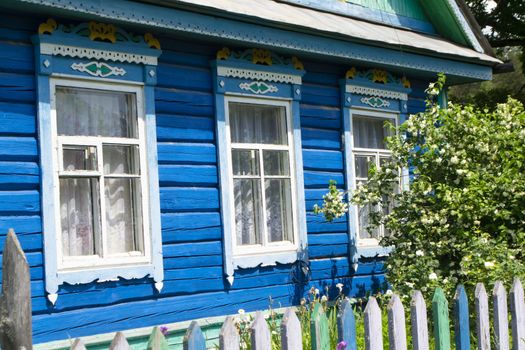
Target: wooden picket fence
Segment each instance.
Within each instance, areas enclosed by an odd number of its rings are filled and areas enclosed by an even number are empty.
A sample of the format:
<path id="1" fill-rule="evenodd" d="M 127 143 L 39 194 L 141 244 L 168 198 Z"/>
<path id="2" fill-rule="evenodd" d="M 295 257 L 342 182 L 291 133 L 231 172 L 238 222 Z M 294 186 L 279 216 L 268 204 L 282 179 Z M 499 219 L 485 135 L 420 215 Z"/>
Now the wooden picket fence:
<path id="1" fill-rule="evenodd" d="M 525 350 L 525 303 L 523 286 L 519 279 L 515 279 L 508 297 L 502 281 L 496 282 L 492 293 L 493 307 L 493 327 L 491 331 L 490 322 L 489 297 L 483 284 L 479 283 L 475 290 L 474 301 L 476 340 L 478 350 L 491 350 L 491 333 L 496 350 L 509 350 L 512 342 L 512 350 Z M 10 231 L 7 236 L 3 256 L 2 303 L 1 323 L 2 349 L 32 349 L 31 338 L 31 312 L 28 264 L 14 232 Z M 436 288 L 432 301 L 431 309 L 433 330 L 433 347 L 437 350 L 448 350 L 452 348 L 448 302 L 441 288 Z M 456 350 L 471 350 L 471 336 L 468 299 L 464 287 L 460 285 L 456 291 L 453 302 L 453 315 L 455 346 Z M 427 316 L 427 307 L 421 291 L 415 291 L 412 296 L 410 310 L 412 345 L 415 350 L 429 350 L 431 346 Z M 389 346 L 389 350 L 408 350 L 405 311 L 400 297 L 394 294 L 387 305 Z M 383 350 L 382 313 L 376 298 L 370 296 L 364 311 L 365 350 Z M 346 299 L 340 305 L 337 317 L 338 341 L 347 345 L 340 349 L 349 350 L 357 350 L 356 321 L 350 300 Z M 293 308 L 288 308 L 281 319 L 281 350 L 303 350 L 301 324 Z M 312 312 L 310 328 L 312 350 L 331 350 L 329 336 L 329 323 L 321 305 L 316 303 Z M 262 312 L 256 312 L 250 331 L 251 350 L 272 350 L 271 333 Z M 224 350 L 240 350 L 241 341 L 234 317 L 228 316 L 222 326 L 219 336 L 219 349 Z M 193 321 L 187 330 L 183 343 L 184 350 L 206 350 L 206 341 L 198 322 Z M 160 328 L 155 326 L 146 347 L 147 350 L 168 350 L 168 343 Z M 131 349 L 123 333 L 117 332 L 109 347 L 110 350 L 124 350 Z M 70 350 L 82 350 L 86 349 L 81 339 L 76 339 Z M 507 296 L 510 301 L 510 310 L 511 338 L 509 334 L 509 310 L 507 306 Z"/>

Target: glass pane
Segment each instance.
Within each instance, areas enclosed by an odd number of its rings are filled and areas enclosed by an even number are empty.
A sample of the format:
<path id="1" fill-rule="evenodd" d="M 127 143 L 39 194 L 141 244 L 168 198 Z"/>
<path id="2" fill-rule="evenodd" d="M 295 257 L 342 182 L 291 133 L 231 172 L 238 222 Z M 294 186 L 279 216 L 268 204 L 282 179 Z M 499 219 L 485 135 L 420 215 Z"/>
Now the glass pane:
<path id="1" fill-rule="evenodd" d="M 132 145 L 109 145 L 105 144 L 103 147 L 104 174 L 128 174 L 139 175 L 139 151 L 138 146 Z"/>
<path id="2" fill-rule="evenodd" d="M 353 120 L 353 127 L 354 147 L 360 148 L 383 149 L 387 149 L 386 145 L 385 138 L 390 135 L 390 131 L 388 127 L 385 126 L 385 122 L 389 120 L 393 121 L 392 119 L 367 117 L 354 115 L 352 118 Z"/>
<path id="3" fill-rule="evenodd" d="M 290 173 L 289 168 L 289 162 L 288 151 L 263 151 L 264 171 L 265 175 L 280 175 L 289 176 Z"/>
<path id="4" fill-rule="evenodd" d="M 97 170 L 97 160 L 96 147 L 92 146 L 83 146 L 63 145 L 63 171 L 90 170 Z"/>
<path id="5" fill-rule="evenodd" d="M 137 138 L 137 126 L 136 97 L 134 93 L 128 93 L 80 88 L 56 87 L 56 94 L 57 127 L 59 135 L 82 136 L 95 136 L 116 137 Z"/>
<path id="6" fill-rule="evenodd" d="M 262 218 L 261 203 L 260 180 L 256 179 L 234 179 L 235 212 L 236 232 L 237 245 L 248 245 L 261 244 L 261 232 Z"/>
<path id="7" fill-rule="evenodd" d="M 92 255 L 97 254 L 97 244 L 100 234 L 99 197 L 99 186 L 98 179 L 90 178 L 60 178 L 59 182 L 60 186 L 60 206 L 63 256 L 75 256 Z"/>
<path id="8" fill-rule="evenodd" d="M 232 149 L 233 175 L 259 175 L 259 152 L 256 150 L 244 150 Z"/>
<path id="9" fill-rule="evenodd" d="M 234 143 L 253 143 L 274 144 L 287 145 L 286 113 L 285 108 L 281 106 L 258 105 L 238 103 L 229 103 L 229 112 L 231 141 Z"/>
<path id="10" fill-rule="evenodd" d="M 266 205 L 266 213 L 268 240 L 269 242 L 288 241 L 293 241 L 292 227 L 292 210 L 290 179 L 272 179 L 265 181 Z"/>
<path id="11" fill-rule="evenodd" d="M 120 178 L 105 178 L 105 185 L 106 222 L 107 248 L 108 254 L 115 254 L 136 251 L 143 252 L 142 243 L 142 218 L 140 187 L 140 179 Z"/>
<path id="12" fill-rule="evenodd" d="M 355 159 L 356 177 L 362 179 L 367 179 L 368 177 L 368 173 L 370 165 L 375 164 L 376 159 L 374 155 L 371 155 L 367 156 L 355 156 Z"/>
<path id="13" fill-rule="evenodd" d="M 379 228 L 376 228 L 370 232 L 366 229 L 370 225 L 369 216 L 370 210 L 370 206 L 368 205 L 366 206 L 358 207 L 358 210 L 359 238 L 363 239 L 370 238 L 374 238 L 379 239 Z"/>

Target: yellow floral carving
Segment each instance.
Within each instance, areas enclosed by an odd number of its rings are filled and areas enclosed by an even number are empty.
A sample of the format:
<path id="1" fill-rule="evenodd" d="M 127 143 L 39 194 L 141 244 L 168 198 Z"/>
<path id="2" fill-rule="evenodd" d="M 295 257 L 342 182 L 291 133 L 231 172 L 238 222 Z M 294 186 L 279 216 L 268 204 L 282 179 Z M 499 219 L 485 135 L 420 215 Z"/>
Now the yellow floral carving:
<path id="1" fill-rule="evenodd" d="M 304 70 L 304 66 L 303 64 L 297 57 L 293 56 L 292 59 L 292 63 L 295 69 L 300 70 Z"/>
<path id="2" fill-rule="evenodd" d="M 222 48 L 222 49 L 217 52 L 216 57 L 219 60 L 226 60 L 230 57 L 231 53 L 229 48 L 225 47 Z"/>
<path id="3" fill-rule="evenodd" d="M 405 88 L 410 88 L 411 86 L 410 82 L 406 77 L 402 77 L 401 82 Z"/>
<path id="4" fill-rule="evenodd" d="M 38 29 L 38 33 L 41 34 L 51 34 L 57 28 L 57 24 L 55 20 L 51 18 L 50 18 L 45 22 L 40 24 Z"/>
<path id="5" fill-rule="evenodd" d="M 89 24 L 89 33 L 90 31 L 89 38 L 92 40 L 106 40 L 115 43 L 116 41 L 116 30 L 115 25 L 102 23 L 98 23 L 91 21 Z"/>
<path id="6" fill-rule="evenodd" d="M 354 79 L 357 73 L 357 69 L 354 67 L 353 67 L 348 70 L 347 71 L 345 77 L 347 79 Z"/>
<path id="7" fill-rule="evenodd" d="M 144 35 L 144 39 L 150 48 L 160 49 L 161 48 L 159 40 L 154 37 L 151 33 L 147 33 Z"/>
<path id="8" fill-rule="evenodd" d="M 272 60 L 271 53 L 269 50 L 263 49 L 253 49 L 252 52 L 252 62 L 255 64 L 261 64 L 272 65 Z"/>
<path id="9" fill-rule="evenodd" d="M 388 75 L 386 71 L 378 69 L 374 69 L 373 71 L 373 75 L 372 80 L 377 83 L 382 83 L 386 84 L 388 80 Z"/>

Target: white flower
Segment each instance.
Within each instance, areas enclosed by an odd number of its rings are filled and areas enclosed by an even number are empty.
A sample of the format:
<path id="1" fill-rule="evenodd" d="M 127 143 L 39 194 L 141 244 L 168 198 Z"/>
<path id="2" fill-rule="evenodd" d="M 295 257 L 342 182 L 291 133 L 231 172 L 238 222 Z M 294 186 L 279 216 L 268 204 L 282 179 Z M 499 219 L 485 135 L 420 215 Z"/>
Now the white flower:
<path id="1" fill-rule="evenodd" d="M 316 288 L 314 291 L 314 295 L 319 295 L 319 289 Z"/>
<path id="2" fill-rule="evenodd" d="M 264 319 L 269 319 L 270 315 L 269 314 L 265 314 L 264 317 Z"/>
<path id="3" fill-rule="evenodd" d="M 428 278 L 431 280 L 437 280 L 438 277 L 436 273 L 432 272 L 433 273 L 429 274 Z"/>
<path id="4" fill-rule="evenodd" d="M 340 293 L 341 291 L 342 293 L 343 287 L 344 285 L 341 283 L 337 283 L 336 286 Z"/>
<path id="5" fill-rule="evenodd" d="M 328 299 L 324 294 L 321 299 L 321 302 L 326 302 Z"/>
<path id="6" fill-rule="evenodd" d="M 415 254 L 417 255 L 415 256 L 424 256 L 424 252 L 421 250 L 417 250 Z"/>
<path id="7" fill-rule="evenodd" d="M 459 162 L 459 158 L 458 157 L 454 155 L 450 160 L 451 163 L 453 164 L 457 164 Z"/>
<path id="8" fill-rule="evenodd" d="M 385 292 L 386 297 L 387 296 L 389 296 L 393 295 L 393 291 L 389 289 Z"/>
<path id="9" fill-rule="evenodd" d="M 486 261 L 488 262 L 484 262 L 484 266 L 487 268 L 491 268 L 495 266 L 494 262 Z"/>
<path id="10" fill-rule="evenodd" d="M 239 315 L 244 315 L 245 314 L 245 310 L 243 309 L 239 309 L 238 312 Z"/>

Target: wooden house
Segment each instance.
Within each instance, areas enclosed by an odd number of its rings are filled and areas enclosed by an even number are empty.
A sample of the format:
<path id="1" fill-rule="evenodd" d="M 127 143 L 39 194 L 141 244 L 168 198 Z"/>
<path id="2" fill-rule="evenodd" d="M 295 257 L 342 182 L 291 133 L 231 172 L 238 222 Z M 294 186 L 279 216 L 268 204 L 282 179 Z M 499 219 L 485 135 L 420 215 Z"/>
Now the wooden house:
<path id="1" fill-rule="evenodd" d="M 384 145 L 384 120 L 401 124 L 408 115 L 424 110 L 424 89 L 443 71 L 450 85 L 490 79 L 499 64 L 463 0 L 78 0 L 2 0 L 0 8 L 0 234 L 14 228 L 27 255 L 31 275 L 34 342 L 42 348 L 58 347 L 56 341 L 119 331 L 143 330 L 153 326 L 234 314 L 241 308 L 247 311 L 298 304 L 312 287 L 335 294 L 340 282 L 346 295 L 361 295 L 385 287 L 382 260 L 389 253 L 377 244 L 384 230 L 366 233 L 366 211 L 351 207 L 348 216 L 331 224 L 312 214 L 313 204 L 321 202 L 329 180 L 335 180 L 340 188 L 350 190 L 367 178 L 367 165 L 390 155 Z"/>

